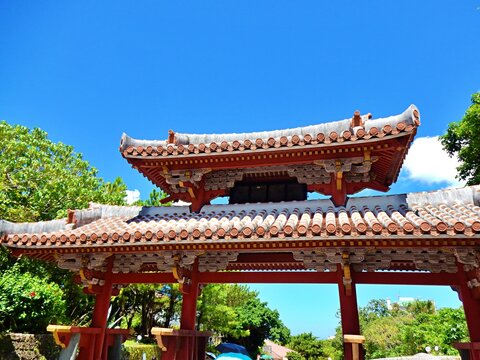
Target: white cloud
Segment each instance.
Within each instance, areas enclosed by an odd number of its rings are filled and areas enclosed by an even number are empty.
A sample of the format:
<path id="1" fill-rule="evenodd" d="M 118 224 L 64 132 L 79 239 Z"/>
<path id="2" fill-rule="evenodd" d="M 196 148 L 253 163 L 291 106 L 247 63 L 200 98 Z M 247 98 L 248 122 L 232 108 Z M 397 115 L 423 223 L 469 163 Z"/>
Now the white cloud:
<path id="1" fill-rule="evenodd" d="M 461 182 L 455 178 L 457 173 L 456 169 L 460 164 L 455 157 L 450 157 L 443 149 L 438 137 L 421 137 L 416 139 L 410 148 L 404 163 L 403 167 L 406 172 L 409 179 L 429 184 L 438 183 L 447 183 L 449 187 L 455 187 L 464 186 L 466 182 Z"/>
<path id="2" fill-rule="evenodd" d="M 181 200 L 176 200 L 178 201 L 172 202 L 172 206 L 188 206 L 192 204 L 190 202 L 186 202 Z"/>
<path id="3" fill-rule="evenodd" d="M 126 195 L 124 198 L 128 205 L 130 205 L 134 203 L 140 199 L 140 191 L 136 189 L 134 190 L 126 190 Z"/>

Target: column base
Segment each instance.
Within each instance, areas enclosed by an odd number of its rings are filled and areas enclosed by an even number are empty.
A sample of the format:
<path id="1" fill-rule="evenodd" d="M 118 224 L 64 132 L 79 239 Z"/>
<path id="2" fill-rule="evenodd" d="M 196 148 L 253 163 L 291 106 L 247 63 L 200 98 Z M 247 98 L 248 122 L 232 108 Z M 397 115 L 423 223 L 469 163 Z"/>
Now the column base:
<path id="1" fill-rule="evenodd" d="M 167 328 L 157 328 L 153 327 L 151 332 L 155 337 L 158 345 L 162 353 L 162 360 L 186 360 L 190 359 L 197 360 L 205 360 L 205 352 L 208 339 L 212 334 L 212 332 L 189 330 L 178 330 Z"/>
<path id="2" fill-rule="evenodd" d="M 468 342 L 462 343 L 456 342 L 458 343 L 453 343 L 452 346 L 459 350 L 460 356 L 461 356 L 461 360 L 480 360 L 480 342 Z"/>

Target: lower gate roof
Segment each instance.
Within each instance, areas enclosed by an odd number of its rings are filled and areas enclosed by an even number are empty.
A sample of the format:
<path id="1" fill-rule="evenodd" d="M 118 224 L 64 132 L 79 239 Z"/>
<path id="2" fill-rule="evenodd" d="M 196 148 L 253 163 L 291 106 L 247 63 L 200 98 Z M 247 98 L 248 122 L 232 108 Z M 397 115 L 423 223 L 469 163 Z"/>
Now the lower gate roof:
<path id="1" fill-rule="evenodd" d="M 91 204 L 88 209 L 72 211 L 67 219 L 33 223 L 12 223 L 0 220 L 0 239 L 2 244 L 17 252 L 48 259 L 58 253 L 107 251 L 112 252 L 142 253 L 161 250 L 248 251 L 282 251 L 291 248 L 386 246 L 423 246 L 427 245 L 450 246 L 458 244 L 477 246 L 480 241 L 480 186 L 470 186 L 464 188 L 398 195 L 350 198 L 345 207 L 335 207 L 329 199 L 292 202 L 231 205 L 205 205 L 199 213 L 191 213 L 187 206 L 156 207 L 114 206 Z"/>

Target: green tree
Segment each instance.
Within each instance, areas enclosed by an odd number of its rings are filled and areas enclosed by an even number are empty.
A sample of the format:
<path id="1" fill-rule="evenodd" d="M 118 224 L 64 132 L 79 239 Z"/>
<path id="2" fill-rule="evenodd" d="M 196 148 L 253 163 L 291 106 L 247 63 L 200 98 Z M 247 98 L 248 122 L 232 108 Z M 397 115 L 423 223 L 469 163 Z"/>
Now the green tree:
<path id="1" fill-rule="evenodd" d="M 287 359 L 290 360 L 305 360 L 305 357 L 304 357 L 300 354 L 297 352 L 292 351 L 292 352 L 287 353 Z"/>
<path id="2" fill-rule="evenodd" d="M 373 319 L 362 327 L 363 331 L 362 332 L 366 340 L 364 346 L 368 358 L 381 358 L 394 356 L 398 353 L 397 348 L 401 345 L 400 330 L 400 324 L 407 320 L 400 316 L 396 317 L 392 316 L 385 316 Z"/>
<path id="3" fill-rule="evenodd" d="M 424 351 L 427 346 L 433 348 L 438 345 L 439 349 L 437 354 L 442 355 L 457 355 L 458 351 L 451 346 L 452 342 L 468 341 L 468 334 L 464 314 L 462 308 L 456 309 L 445 308 L 439 310 L 434 313 L 423 313 L 412 316 L 411 321 L 403 324 L 400 328 L 400 334 L 401 344 L 397 348 L 397 353 L 409 355 Z"/>
<path id="4" fill-rule="evenodd" d="M 387 305 L 386 301 L 382 299 L 373 299 L 368 302 L 366 306 L 359 309 L 359 318 L 361 326 L 362 327 L 374 320 L 385 317 L 390 315 Z"/>
<path id="5" fill-rule="evenodd" d="M 159 325 L 165 328 L 170 327 L 174 321 L 178 320 L 180 316 L 182 299 L 182 294 L 179 288 L 179 284 L 165 284 L 157 291 L 157 295 L 161 298 L 163 302 L 163 306 L 161 307 L 161 311 L 156 314 L 156 320 Z"/>
<path id="6" fill-rule="evenodd" d="M 136 332 L 145 336 L 150 335 L 152 326 L 170 327 L 173 321 L 177 320 L 179 316 L 181 301 L 182 299 L 178 284 L 135 284 L 122 289 L 119 295 L 113 299 L 111 315 L 109 320 L 110 326 L 116 326 L 121 325 L 126 328 L 133 328 Z"/>
<path id="7" fill-rule="evenodd" d="M 145 206 L 170 206 L 172 202 L 170 202 L 163 204 L 160 202 L 167 197 L 167 194 L 161 190 L 157 190 L 156 188 L 153 188 L 149 195 L 148 199 L 144 201 L 140 201 L 140 205 Z"/>
<path id="8" fill-rule="evenodd" d="M 2 120 L 0 124 L 0 219 L 16 222 L 33 222 L 65 217 L 68 209 L 83 209 L 91 202 L 110 204 L 124 204 L 126 186 L 119 177 L 112 183 L 105 182 L 97 176 L 97 170 L 89 165 L 80 154 L 74 152 L 73 148 L 60 142 L 56 143 L 49 140 L 46 132 L 38 128 L 31 130 L 21 125 L 11 125 Z M 53 265 L 23 257 L 18 260 L 11 257 L 3 247 L 0 251 L 0 281 L 7 281 L 4 276 L 18 276 L 20 281 L 31 281 L 36 284 L 36 278 L 41 278 L 53 287 L 56 283 L 62 290 L 63 301 L 67 302 L 66 315 L 70 323 L 83 323 L 89 321 L 85 314 L 91 312 L 84 310 L 91 306 L 91 300 L 83 294 L 80 288 L 73 282 L 71 273 L 57 268 Z M 16 271 L 12 274 L 7 271 L 15 266 Z M 20 328 L 10 330 L 20 331 Z"/>
<path id="9" fill-rule="evenodd" d="M 229 336 L 225 337 L 226 340 L 238 343 L 246 347 L 251 354 L 256 354 L 258 350 L 263 344 L 265 339 L 269 339 L 284 344 L 288 342 L 290 335 L 290 331 L 285 326 L 281 320 L 278 311 L 268 308 L 268 304 L 255 297 L 236 309 L 238 320 L 237 326 L 234 331 L 248 330 L 248 336 L 237 338 Z"/>
<path id="10" fill-rule="evenodd" d="M 433 349 L 437 346 L 440 347 L 436 355 L 454 355 L 458 352 L 450 346 L 452 342 L 467 341 L 468 335 L 463 309 L 444 309 L 436 310 L 433 300 L 417 300 L 403 305 L 397 303 L 389 309 L 383 300 L 371 300 L 366 306 L 359 309 L 362 333 L 366 339 L 364 346 L 366 351 L 366 358 L 377 358 L 413 355 L 419 352 L 424 352 L 427 346 Z"/>
<path id="11" fill-rule="evenodd" d="M 293 350 L 307 360 L 323 359 L 328 357 L 323 350 L 323 341 L 318 339 L 311 333 L 303 333 L 298 335 L 292 336 L 287 346 Z M 291 360 L 293 355 L 293 358 L 298 357 L 298 355 L 289 354 L 288 359 Z"/>
<path id="12" fill-rule="evenodd" d="M 240 326 L 236 308 L 244 305 L 250 300 L 254 299 L 257 294 L 244 285 L 214 284 L 208 284 L 202 290 L 198 301 L 197 312 L 197 323 L 200 330 L 205 330 L 214 331 L 223 336 L 228 336 L 236 338 L 248 336 L 249 332 Z"/>
<path id="13" fill-rule="evenodd" d="M 60 142 L 56 143 L 49 140 L 46 132 L 37 128 L 30 130 L 22 125 L 11 126 L 3 120 L 0 124 L 0 219 L 18 222 L 22 221 L 26 222 L 48 220 L 65 217 L 67 209 L 80 209 L 88 207 L 89 202 L 95 202 L 113 204 L 124 204 L 126 186 L 121 179 L 116 179 L 113 184 L 107 183 L 97 176 L 97 170 L 89 165 L 87 161 L 83 160 L 82 155 L 74 152 L 74 148 Z"/>
<path id="14" fill-rule="evenodd" d="M 422 314 L 434 314 L 436 311 L 434 302 L 431 300 L 416 300 L 406 304 L 405 309 L 405 311 L 409 314 L 413 316 L 416 316 Z"/>
<path id="15" fill-rule="evenodd" d="M 449 124 L 446 134 L 441 137 L 441 141 L 444 148 L 450 156 L 456 156 L 461 163 L 457 169 L 458 173 L 458 178 L 462 180 L 466 180 L 469 185 L 480 184 L 480 92 L 472 94 L 471 101 L 472 103 L 461 120 L 457 122 L 453 122 Z"/>

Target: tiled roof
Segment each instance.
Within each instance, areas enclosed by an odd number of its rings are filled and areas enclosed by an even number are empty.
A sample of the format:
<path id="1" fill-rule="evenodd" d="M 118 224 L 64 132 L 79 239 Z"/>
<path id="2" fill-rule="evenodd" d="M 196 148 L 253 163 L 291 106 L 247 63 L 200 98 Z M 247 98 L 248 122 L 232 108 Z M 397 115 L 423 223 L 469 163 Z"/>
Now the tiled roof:
<path id="1" fill-rule="evenodd" d="M 267 339 L 264 344 L 264 351 L 268 352 L 268 355 L 271 355 L 273 358 L 273 360 L 281 360 L 286 359 L 288 353 L 295 351 L 285 347 L 277 344 L 272 341 Z"/>
<path id="2" fill-rule="evenodd" d="M 259 150 L 271 148 L 317 145 L 348 142 L 393 136 L 403 133 L 408 133 L 421 123 L 418 110 L 414 105 L 410 105 L 402 114 L 378 119 L 370 119 L 371 115 L 361 117 L 357 114 L 360 125 L 356 124 L 352 118 L 310 126 L 281 130 L 246 133 L 218 134 L 192 134 L 171 132 L 167 140 L 146 140 L 134 139 L 123 133 L 120 146 L 120 151 L 125 158 L 148 157 L 179 156 L 193 154 L 231 152 L 247 150 Z"/>
<path id="3" fill-rule="evenodd" d="M 106 206 L 94 204 L 87 210 L 76 211 L 69 225 L 65 219 L 62 228 L 58 220 L 43 225 L 0 223 L 0 231 L 2 242 L 5 246 L 30 249 L 105 246 L 110 247 L 132 245 L 184 244 L 200 242 L 239 243 L 267 239 L 276 240 L 303 239 L 322 240 L 372 238 L 417 239 L 422 236 L 433 237 L 477 237 L 480 233 L 480 185 L 465 188 L 425 193 L 358 198 L 350 198 L 346 207 L 334 207 L 329 200 L 259 204 L 227 205 L 207 205 L 198 213 L 190 213 L 188 207 L 155 207 L 151 208 Z"/>

